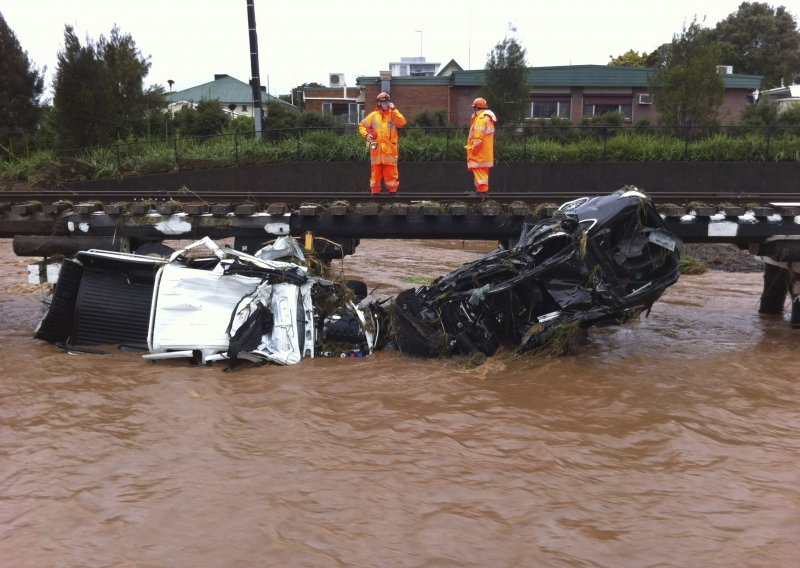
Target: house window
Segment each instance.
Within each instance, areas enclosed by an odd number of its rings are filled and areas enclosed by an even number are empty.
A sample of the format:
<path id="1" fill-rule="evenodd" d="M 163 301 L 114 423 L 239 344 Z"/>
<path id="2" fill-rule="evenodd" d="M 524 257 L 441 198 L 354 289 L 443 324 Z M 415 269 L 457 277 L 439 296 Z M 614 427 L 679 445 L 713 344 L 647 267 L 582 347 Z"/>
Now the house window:
<path id="1" fill-rule="evenodd" d="M 613 103 L 584 103 L 583 108 L 583 117 L 590 118 L 610 112 L 618 112 L 623 115 L 625 120 L 632 120 L 632 104 L 630 103 L 625 104 L 621 103 L 617 104 Z"/>
<path id="2" fill-rule="evenodd" d="M 243 112 L 247 112 L 248 108 L 248 106 L 246 105 L 241 105 L 241 108 Z"/>
<path id="3" fill-rule="evenodd" d="M 327 102 L 322 104 L 322 111 L 323 115 L 329 115 L 345 123 L 352 124 L 358 122 L 358 107 L 357 103 L 350 103 L 346 102 L 342 103 L 335 103 Z"/>
<path id="4" fill-rule="evenodd" d="M 528 118 L 533 119 L 550 119 L 554 117 L 569 119 L 571 111 L 571 103 L 568 101 L 534 101 L 530 103 Z"/>

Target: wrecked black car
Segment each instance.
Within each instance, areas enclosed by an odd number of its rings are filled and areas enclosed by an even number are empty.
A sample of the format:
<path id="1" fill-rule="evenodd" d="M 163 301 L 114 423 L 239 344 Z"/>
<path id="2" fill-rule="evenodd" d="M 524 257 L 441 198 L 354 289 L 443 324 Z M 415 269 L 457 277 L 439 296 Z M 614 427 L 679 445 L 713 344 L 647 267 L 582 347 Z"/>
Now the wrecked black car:
<path id="1" fill-rule="evenodd" d="M 583 198 L 562 205 L 550 219 L 527 219 L 515 247 L 499 250 L 420 287 L 404 291 L 394 299 L 370 300 L 363 282 L 333 281 L 311 273 L 302 249 L 292 237 L 284 236 L 252 255 L 219 245 L 206 237 L 166 257 L 94 250 L 84 251 L 63 262 L 49 307 L 34 335 L 69 349 L 82 345 L 121 344 L 146 350 L 145 359 L 188 358 L 198 364 L 227 361 L 229 368 L 244 360 L 260 363 L 294 364 L 309 356 L 366 356 L 390 343 L 404 353 L 427 357 L 480 353 L 492 356 L 503 344 L 524 353 L 547 343 L 558 329 L 583 329 L 600 324 L 619 324 L 650 309 L 665 289 L 678 279 L 679 249 L 652 202 L 634 187 L 601 197 Z"/>
<path id="2" fill-rule="evenodd" d="M 430 284 L 402 292 L 390 308 L 392 338 L 402 352 L 426 357 L 480 353 L 491 356 L 502 344 L 523 352 L 538 348 L 551 339 L 554 331 L 567 326 L 578 329 L 605 324 L 619 324 L 649 310 L 665 289 L 677 281 L 679 274 L 679 248 L 675 238 L 667 231 L 660 215 L 652 202 L 634 187 L 605 196 L 579 199 L 562 205 L 553 217 L 538 221 L 527 220 L 515 247 L 495 252 L 439 278 Z"/>

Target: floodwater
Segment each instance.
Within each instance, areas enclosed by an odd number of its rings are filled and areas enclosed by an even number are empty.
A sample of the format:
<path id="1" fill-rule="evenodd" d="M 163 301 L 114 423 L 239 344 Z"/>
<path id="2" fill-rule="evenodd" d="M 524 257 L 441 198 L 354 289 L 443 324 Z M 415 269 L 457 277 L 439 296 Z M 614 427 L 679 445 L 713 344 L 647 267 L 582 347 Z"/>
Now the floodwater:
<path id="1" fill-rule="evenodd" d="M 313 359 L 291 367 L 196 368 L 181 361 L 143 362 L 138 353 L 71 354 L 31 338 L 42 311 L 40 290 L 25 283 L 28 259 L 14 257 L 9 241 L 0 241 L 0 257 L 6 268 L 0 278 L 0 567 L 332 567 L 347 566 L 524 567 L 794 567 L 800 558 L 800 331 L 790 329 L 787 317 L 757 315 L 762 275 L 716 272 L 684 277 L 655 305 L 649 317 L 630 327 L 594 329 L 578 354 L 550 361 L 510 360 L 505 352 L 468 371 L 462 359 L 418 360 L 385 350 L 365 359 Z M 342 265 L 347 274 L 365 279 L 377 294 L 392 294 L 410 286 L 408 278 L 438 276 L 492 248 L 487 243 L 366 241 Z"/>

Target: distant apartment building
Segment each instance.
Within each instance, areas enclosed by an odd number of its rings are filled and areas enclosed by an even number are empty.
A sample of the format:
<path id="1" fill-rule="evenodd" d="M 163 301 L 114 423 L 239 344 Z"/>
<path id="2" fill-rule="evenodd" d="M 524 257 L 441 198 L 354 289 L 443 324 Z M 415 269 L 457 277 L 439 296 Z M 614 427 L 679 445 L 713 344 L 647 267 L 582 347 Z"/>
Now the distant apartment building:
<path id="1" fill-rule="evenodd" d="M 433 76 L 437 75 L 439 68 L 441 64 L 437 62 L 426 62 L 426 57 L 401 57 L 400 62 L 390 62 L 389 66 L 392 76 L 399 77 L 411 76 L 416 77 Z"/>

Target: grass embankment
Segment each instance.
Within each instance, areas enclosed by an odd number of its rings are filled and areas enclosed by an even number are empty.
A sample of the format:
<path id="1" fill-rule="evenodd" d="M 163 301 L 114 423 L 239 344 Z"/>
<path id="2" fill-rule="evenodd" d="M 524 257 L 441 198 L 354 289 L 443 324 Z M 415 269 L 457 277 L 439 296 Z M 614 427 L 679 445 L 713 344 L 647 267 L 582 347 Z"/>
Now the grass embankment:
<path id="1" fill-rule="evenodd" d="M 184 138 L 126 143 L 65 153 L 47 150 L 0 159 L 0 188 L 22 181 L 43 187 L 66 181 L 142 175 L 179 170 L 204 169 L 279 162 L 336 162 L 369 160 L 364 141 L 353 132 L 306 131 L 276 133 L 257 141 L 252 135 L 232 134 L 201 138 Z M 564 132 L 504 132 L 496 139 L 496 160 L 503 162 L 582 162 L 721 161 L 769 162 L 800 161 L 800 136 L 793 133 L 771 138 L 760 133 L 737 135 L 718 133 L 693 141 L 660 133 L 631 131 L 599 132 L 564 129 Z M 401 133 L 400 160 L 406 162 L 448 162 L 464 160 L 464 133 L 455 130 L 442 134 L 411 128 Z"/>

